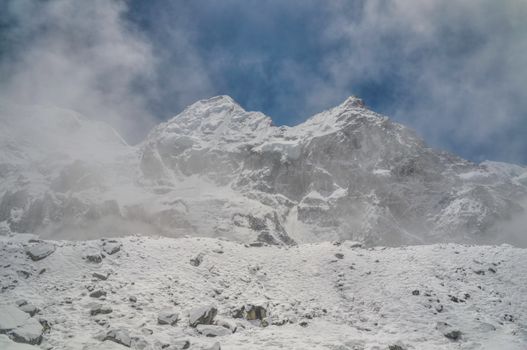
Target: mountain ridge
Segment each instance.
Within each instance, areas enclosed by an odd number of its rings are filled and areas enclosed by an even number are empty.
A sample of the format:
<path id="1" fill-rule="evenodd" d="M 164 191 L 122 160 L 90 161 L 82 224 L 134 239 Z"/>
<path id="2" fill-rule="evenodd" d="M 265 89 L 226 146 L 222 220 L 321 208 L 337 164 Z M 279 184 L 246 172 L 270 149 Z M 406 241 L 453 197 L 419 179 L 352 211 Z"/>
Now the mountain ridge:
<path id="1" fill-rule="evenodd" d="M 221 95 L 193 103 L 176 116 L 153 128 L 143 142 L 135 146 L 126 145 L 118 135 L 105 139 L 89 121 L 75 129 L 79 136 L 73 149 L 55 150 L 53 168 L 43 170 L 39 164 L 49 157 L 45 144 L 34 150 L 28 145 L 25 153 L 34 155 L 35 160 L 27 161 L 5 146 L 2 153 L 0 196 L 0 221 L 6 232 L 35 232 L 51 238 L 74 238 L 119 235 L 135 232 L 173 236 L 191 235 L 229 238 L 245 242 L 258 241 L 274 244 L 342 239 L 358 240 L 370 245 L 390 245 L 447 242 L 481 243 L 506 242 L 517 244 L 518 237 L 507 237 L 498 233 L 501 221 L 525 217 L 524 202 L 527 195 L 527 168 L 490 162 L 478 165 L 446 152 L 433 150 L 410 129 L 366 108 L 361 99 L 351 96 L 338 106 L 315 115 L 295 126 L 275 126 L 270 118 L 259 112 L 246 111 L 230 97 Z M 52 119 L 53 111 L 38 108 L 28 112 L 35 125 Z M 58 141 L 71 139 L 71 127 L 67 122 L 51 130 Z M 34 133 L 34 128 L 19 134 L 25 137 L 9 141 L 15 146 Z M 75 114 L 64 113 L 62 120 L 75 120 Z M 8 116 L 3 109 L 1 123 Z"/>

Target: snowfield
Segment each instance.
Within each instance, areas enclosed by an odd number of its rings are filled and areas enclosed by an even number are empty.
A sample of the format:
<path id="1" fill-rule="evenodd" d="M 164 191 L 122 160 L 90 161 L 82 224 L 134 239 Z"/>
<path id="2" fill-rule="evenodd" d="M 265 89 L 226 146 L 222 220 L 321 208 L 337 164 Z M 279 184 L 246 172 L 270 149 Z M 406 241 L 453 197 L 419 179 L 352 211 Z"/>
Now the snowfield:
<path id="1" fill-rule="evenodd" d="M 527 250 L 506 245 L 492 246 L 475 246 L 444 244 L 390 248 L 364 248 L 352 241 L 312 243 L 290 246 L 249 245 L 213 238 L 158 238 L 139 236 L 89 241 L 39 241 L 34 235 L 0 236 L 0 334 L 0 349 L 27 350 L 35 348 L 26 344 L 13 343 L 10 339 L 37 344 L 44 349 L 304 349 L 354 350 L 359 349 L 527 349 Z M 40 259 L 33 259 L 34 253 L 39 253 Z M 40 326 L 34 335 L 36 320 Z"/>

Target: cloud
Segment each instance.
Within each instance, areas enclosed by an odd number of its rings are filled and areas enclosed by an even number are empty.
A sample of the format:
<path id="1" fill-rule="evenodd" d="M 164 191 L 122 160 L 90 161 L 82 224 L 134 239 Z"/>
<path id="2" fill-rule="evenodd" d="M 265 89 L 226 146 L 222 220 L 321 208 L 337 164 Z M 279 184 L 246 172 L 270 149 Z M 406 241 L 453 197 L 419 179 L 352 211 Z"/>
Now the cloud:
<path id="1" fill-rule="evenodd" d="M 452 3 L 436 0 L 415 1 L 405 0 L 331 1 L 225 1 L 219 2 L 189 1 L 65 1 L 9 0 L 1 11 L 0 22 L 4 34 L 0 42 L 10 52 L 0 55 L 0 96 L 18 102 L 52 104 L 77 110 L 85 115 L 110 121 L 128 140 L 139 140 L 152 125 L 173 115 L 195 100 L 219 94 L 230 94 L 247 109 L 261 110 L 271 115 L 277 124 L 295 124 L 320 111 L 339 103 L 352 93 L 362 96 L 370 107 L 416 129 L 429 143 L 474 160 L 492 159 L 527 163 L 527 90 L 523 87 L 527 77 L 527 2 L 520 0 L 470 0 Z"/>
<path id="2" fill-rule="evenodd" d="M 1 82 L 0 95 L 6 101 L 17 104 L 38 104 L 55 106 L 75 110 L 89 117 L 106 121 L 131 138 L 138 136 L 136 132 L 153 123 L 146 106 L 148 95 L 134 86 L 155 80 L 155 60 L 152 49 L 140 33 L 123 18 L 127 10 L 124 1 L 69 1 L 65 0 L 47 1 L 13 0 L 7 2 L 2 16 L 9 25 L 4 28 L 4 44 L 10 50 L 9 55 L 2 55 L 0 63 Z"/>
<path id="3" fill-rule="evenodd" d="M 397 0 L 393 1 L 369 0 L 360 6 L 348 7 L 341 3 L 334 6 L 334 18 L 324 34 L 330 40 L 337 40 L 343 44 L 334 52 L 326 56 L 324 63 L 328 68 L 331 78 L 325 82 L 325 90 L 334 90 L 337 95 L 344 85 L 368 90 L 368 86 L 386 85 L 375 90 L 379 92 L 393 95 L 380 103 L 384 112 L 417 129 L 432 144 L 453 150 L 475 160 L 490 157 L 512 161 L 527 162 L 527 143 L 524 139 L 527 120 L 527 94 L 523 84 L 527 79 L 525 64 L 527 57 L 527 2 L 511 0 L 499 2 L 474 0 L 452 3 L 437 0 L 417 1 Z M 350 11 L 354 11 L 357 15 L 349 16 Z"/>

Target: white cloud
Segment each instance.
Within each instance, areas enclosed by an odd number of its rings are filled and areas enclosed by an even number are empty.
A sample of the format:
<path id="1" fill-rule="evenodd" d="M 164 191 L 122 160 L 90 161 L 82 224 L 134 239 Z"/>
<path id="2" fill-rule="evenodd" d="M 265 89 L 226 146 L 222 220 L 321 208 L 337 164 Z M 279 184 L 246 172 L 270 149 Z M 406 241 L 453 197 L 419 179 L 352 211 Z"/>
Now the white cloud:
<path id="1" fill-rule="evenodd" d="M 45 2 L 22 0 L 8 2 L 8 14 L 16 25 L 8 29 L 12 38 L 16 39 L 13 55 L 14 59 L 2 61 L 2 82 L 0 86 L 0 96 L 7 101 L 19 104 L 36 104 L 51 105 L 76 110 L 92 118 L 103 119 L 116 127 L 126 135 L 134 136 L 135 131 L 153 124 L 147 111 L 145 95 L 134 90 L 134 83 L 153 79 L 155 60 L 150 46 L 123 18 L 126 8 L 125 3 L 121 1 L 96 0 L 92 1 L 76 1 L 60 0 Z"/>

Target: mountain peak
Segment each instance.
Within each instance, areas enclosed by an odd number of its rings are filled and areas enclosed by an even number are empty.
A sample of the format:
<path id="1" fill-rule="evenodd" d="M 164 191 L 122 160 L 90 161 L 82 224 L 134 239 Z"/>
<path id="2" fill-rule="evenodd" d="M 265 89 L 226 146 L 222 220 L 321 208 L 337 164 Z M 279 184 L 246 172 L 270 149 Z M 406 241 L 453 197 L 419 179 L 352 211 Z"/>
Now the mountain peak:
<path id="1" fill-rule="evenodd" d="M 352 95 L 353 96 L 349 96 L 340 106 L 341 106 L 345 108 L 365 108 L 365 105 L 362 99 L 356 96 Z"/>
<path id="2" fill-rule="evenodd" d="M 243 109 L 236 101 L 229 96 L 227 95 L 219 95 L 217 96 L 216 96 L 205 99 L 200 100 L 190 106 L 190 107 L 197 106 L 208 108 L 225 107 L 232 107 L 236 108 Z"/>

